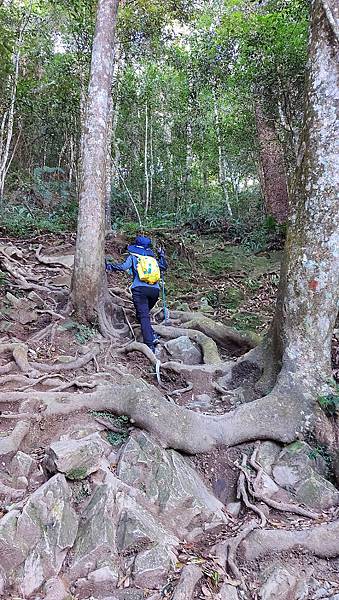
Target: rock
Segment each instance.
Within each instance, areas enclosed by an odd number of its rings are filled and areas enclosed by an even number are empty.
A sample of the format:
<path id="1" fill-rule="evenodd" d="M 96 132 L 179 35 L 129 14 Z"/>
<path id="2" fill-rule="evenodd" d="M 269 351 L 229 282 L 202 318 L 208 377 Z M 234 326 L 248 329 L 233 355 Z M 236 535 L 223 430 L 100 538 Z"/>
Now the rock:
<path id="1" fill-rule="evenodd" d="M 63 581 L 58 577 L 54 577 L 46 582 L 44 591 L 45 593 L 44 600 L 70 600 L 70 597 Z"/>
<path id="2" fill-rule="evenodd" d="M 233 586 L 226 583 L 224 583 L 221 588 L 219 593 L 217 594 L 216 599 L 217 600 L 238 600 L 239 598 L 237 590 L 237 588 Z"/>
<path id="3" fill-rule="evenodd" d="M 179 541 L 171 531 L 166 529 L 162 523 L 156 518 L 145 508 L 133 498 L 129 496 L 126 492 L 121 491 L 116 494 L 116 507 L 119 517 L 116 535 L 116 542 L 118 553 L 130 553 L 134 548 L 138 551 L 143 550 L 147 547 L 157 544 L 163 547 L 169 548 L 178 546 Z"/>
<path id="4" fill-rule="evenodd" d="M 330 597 L 329 596 L 329 600 L 339 600 L 339 593 L 334 595 Z"/>
<path id="5" fill-rule="evenodd" d="M 6 584 L 6 580 L 5 575 L 0 572 L 0 597 L 4 595 L 5 588 Z"/>
<path id="6" fill-rule="evenodd" d="M 99 469 L 101 459 L 107 449 L 110 449 L 106 442 L 101 438 L 100 433 L 96 433 L 84 438 L 77 440 L 63 440 L 53 443 L 47 451 L 44 464 L 48 471 L 53 473 L 58 471 L 65 474 L 68 479 L 77 480 L 83 479 Z"/>
<path id="7" fill-rule="evenodd" d="M 168 571 L 175 566 L 176 560 L 176 555 L 167 548 L 160 545 L 158 545 L 137 555 L 134 563 L 133 572 L 133 579 L 136 586 L 142 589 L 146 588 L 153 589 L 161 589 L 164 585 L 167 579 Z"/>
<path id="8" fill-rule="evenodd" d="M 21 476 L 17 478 L 16 482 L 17 488 L 25 490 L 28 486 L 28 481 L 26 477 L 22 476 Z"/>
<path id="9" fill-rule="evenodd" d="M 260 590 L 259 597 L 263 600 L 289 600 L 293 598 L 293 600 L 301 600 L 306 598 L 308 594 L 308 589 L 305 577 L 298 575 L 291 570 L 281 566 L 276 566 L 273 571 L 265 583 Z"/>
<path id="10" fill-rule="evenodd" d="M 64 476 L 59 473 L 33 493 L 23 510 L 18 520 L 15 540 L 19 547 L 23 548 L 26 554 L 29 553 L 24 565 L 21 589 L 23 594 L 28 596 L 40 588 L 43 582 L 59 574 L 62 565 L 68 550 L 74 543 L 78 527 L 78 518 L 71 504 L 71 493 Z"/>
<path id="11" fill-rule="evenodd" d="M 3 569 L 4 573 L 8 573 L 12 570 L 15 569 L 24 562 L 29 550 L 28 544 L 21 544 L 17 542 L 16 538 L 17 524 L 20 513 L 18 510 L 12 510 L 0 519 L 0 567 Z"/>
<path id="12" fill-rule="evenodd" d="M 323 510 L 339 505 L 339 492 L 329 481 L 314 472 L 307 475 L 306 472 L 303 479 L 296 485 L 294 490 L 295 498 L 300 502 L 314 509 Z"/>
<path id="13" fill-rule="evenodd" d="M 19 450 L 13 458 L 10 464 L 9 468 L 9 472 L 13 475 L 17 477 L 28 477 L 32 470 L 37 467 L 37 462 L 30 456 L 20 451 Z"/>
<path id="14" fill-rule="evenodd" d="M 256 485 L 256 490 L 264 495 L 269 498 L 274 496 L 280 492 L 280 488 L 279 487 L 275 482 L 267 473 L 263 472 L 257 484 Z"/>
<path id="15" fill-rule="evenodd" d="M 105 484 L 98 487 L 82 517 L 82 521 L 70 565 L 70 572 L 72 579 L 87 578 L 92 590 L 94 583 L 89 573 L 100 571 L 104 567 L 110 567 L 110 586 L 113 580 L 117 583 L 119 576 L 118 562 L 122 564 L 125 556 L 128 562 L 131 556 L 136 555 L 135 564 L 139 565 L 136 571 L 138 581 L 146 581 L 149 573 L 149 581 L 153 584 L 153 571 L 160 577 L 160 565 L 163 571 L 174 563 L 175 549 L 180 542 L 173 533 L 163 525 L 161 521 L 147 509 L 147 500 L 140 492 L 140 497 L 143 501 L 143 506 L 135 499 L 139 493 L 124 484 L 110 472 Z M 79 582 L 80 589 L 84 592 L 84 582 Z M 151 566 L 149 557 L 153 557 Z"/>
<path id="16" fill-rule="evenodd" d="M 273 476 L 277 484 L 294 494 L 296 500 L 312 508 L 319 510 L 323 510 L 339 504 L 339 491 L 323 476 L 327 471 L 326 463 L 320 455 L 314 452 L 308 444 L 298 441 L 286 447 L 281 453 L 273 468 Z"/>
<path id="17" fill-rule="evenodd" d="M 226 505 L 226 509 L 229 514 L 235 517 L 238 517 L 241 509 L 241 503 L 239 502 L 231 502 Z"/>
<path id="18" fill-rule="evenodd" d="M 309 467 L 324 477 L 327 475 L 327 466 L 323 457 L 311 448 L 307 443 L 300 441 L 296 441 L 284 448 L 281 452 L 274 466 L 275 473 L 278 473 L 280 469 L 284 468 L 284 476 L 286 479 L 286 484 L 291 484 L 292 486 L 295 482 L 300 480 L 300 472 Z"/>
<path id="19" fill-rule="evenodd" d="M 134 588 L 128 588 L 130 589 L 126 589 L 114 590 L 109 597 L 104 596 L 106 597 L 102 600 L 143 600 L 145 599 L 145 595 L 143 591 L 138 590 Z M 151 600 L 150 596 L 147 600 Z M 154 600 L 153 597 L 152 595 L 152 600 Z"/>
<path id="20" fill-rule="evenodd" d="M 333 462 L 333 470 L 336 482 L 339 487 L 339 451 L 338 451 L 335 456 Z"/>
<path id="21" fill-rule="evenodd" d="M 212 405 L 212 401 L 211 397 L 207 394 L 199 394 L 201 395 L 196 395 L 192 401 L 187 404 L 187 408 L 192 409 L 203 409 L 201 410 L 211 409 Z"/>
<path id="22" fill-rule="evenodd" d="M 272 466 L 278 457 L 281 451 L 281 446 L 273 442 L 262 442 L 259 447 L 257 455 L 257 461 L 263 468 L 268 475 L 272 475 Z"/>
<path id="23" fill-rule="evenodd" d="M 89 574 L 87 579 L 81 579 L 76 582 L 76 593 L 78 599 L 93 597 L 97 599 L 107 597 L 107 594 L 111 593 L 112 589 L 116 587 L 117 581 L 117 572 L 115 566 L 106 565 Z"/>
<path id="24" fill-rule="evenodd" d="M 193 365 L 202 363 L 202 353 L 199 347 L 192 342 L 189 337 L 185 336 L 180 336 L 180 337 L 170 340 L 166 342 L 165 347 L 167 351 L 175 361 L 181 361 L 185 364 L 189 364 Z"/>
<path id="25" fill-rule="evenodd" d="M 95 571 L 103 566 L 109 566 L 116 575 L 116 580 L 118 580 L 119 572 L 116 563 L 116 557 L 117 553 L 115 539 L 116 530 L 115 497 L 115 488 L 109 485 L 103 485 L 98 487 L 83 514 L 70 566 L 70 572 L 73 580 L 83 577 L 87 577 L 89 573 Z"/>
<path id="26" fill-rule="evenodd" d="M 190 460 L 173 450 L 165 450 L 153 440 L 153 438 L 144 432 L 139 432 L 132 436 L 122 450 L 117 469 L 117 476 L 124 482 L 141 490 L 152 503 L 156 505 L 159 512 L 174 529 L 182 539 L 188 532 L 202 524 L 205 529 L 217 526 L 227 521 L 223 510 L 224 506 L 208 489 L 191 464 Z"/>

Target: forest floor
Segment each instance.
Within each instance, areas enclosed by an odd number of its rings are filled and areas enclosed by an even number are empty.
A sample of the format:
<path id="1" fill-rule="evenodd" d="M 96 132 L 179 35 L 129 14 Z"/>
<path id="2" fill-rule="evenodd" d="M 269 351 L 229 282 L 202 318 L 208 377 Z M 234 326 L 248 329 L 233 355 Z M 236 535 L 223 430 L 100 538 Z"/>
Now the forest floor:
<path id="1" fill-rule="evenodd" d="M 126 354 L 100 338 L 97 331 L 62 315 L 70 285 L 74 235 L 55 236 L 47 235 L 27 240 L 1 238 L 0 243 L 2 265 L 0 275 L 0 307 L 2 318 L 0 322 L 0 375 L 1 391 L 9 394 L 9 402 L 1 401 L 0 439 L 10 436 L 16 426 L 32 409 L 32 402 L 19 404 L 10 393 L 30 389 L 53 392 L 61 390 L 87 392 L 99 383 L 119 383 L 124 376 L 131 374 L 157 387 L 170 401 L 202 413 L 221 414 L 234 408 L 234 400 L 205 385 L 201 378 L 193 382 L 193 388 L 185 390 L 187 383 L 178 373 L 161 373 L 161 387 L 157 381 L 153 367 L 145 356 L 136 352 Z M 203 574 L 195 588 L 194 598 L 273 598 L 267 590 L 259 592 L 277 567 L 283 565 L 296 573 L 299 586 L 281 598 L 334 598 L 339 592 L 339 560 L 311 556 L 302 549 L 273 553 L 264 559 L 238 563 L 246 582 L 247 592 L 241 589 L 240 583 L 211 550 L 216 544 L 236 535 L 250 519 L 250 510 L 241 504 L 239 514 L 231 515 L 227 507 L 236 502 L 239 473 L 237 465 L 244 453 L 249 456 L 254 452 L 254 444 L 243 444 L 233 448 L 218 448 L 207 454 L 196 455 L 190 460 L 213 494 L 225 507 L 226 521 L 200 538 L 182 541 L 178 551 L 176 568 L 170 572 L 161 593 L 163 598 L 175 598 L 175 589 L 183 568 L 186 564 L 196 564 Z M 167 277 L 167 300 L 170 309 L 201 312 L 239 330 L 260 336 L 266 331 L 273 313 L 278 282 L 281 253 L 276 250 L 252 255 L 245 247 L 228 244 L 221 235 L 199 236 L 185 234 L 175 239 L 163 235 L 159 241 L 165 242 L 170 268 Z M 22 494 L 10 498 L 0 489 L 0 516 L 8 513 L 13 506 L 22 507 L 29 496 L 45 481 L 44 458 L 48 447 L 66 433 L 84 431 L 88 435 L 99 431 L 112 445 L 111 470 L 117 472 L 114 459 L 133 432 L 133 424 L 115 419 L 116 430 L 106 426 L 110 415 L 102 411 L 95 413 L 81 410 L 67 415 L 38 418 L 32 421 L 29 430 L 15 447 L 33 458 L 39 466 L 36 476 L 31 478 Z M 258 506 L 264 513 L 271 528 L 297 530 L 313 526 L 313 521 L 303 516 L 275 510 L 259 502 Z M 129 280 L 125 275 L 109 274 L 109 286 L 116 294 L 120 288 L 128 308 L 132 308 L 128 290 Z M 120 262 L 126 247 L 126 237 L 118 234 L 107 242 L 107 255 Z M 89 496 L 91 484 L 85 480 L 71 483 L 79 514 Z M 13 347 L 7 344 L 25 346 L 29 353 L 16 362 L 35 368 L 34 383 L 30 371 L 22 367 L 19 373 L 10 366 Z M 337 516 L 337 508 L 321 511 L 316 524 L 328 523 Z M 333 352 L 333 370 L 337 377 L 339 372 L 339 341 L 334 337 Z M 10 473 L 13 451 L 1 456 L 3 473 Z M 223 584 L 229 585 L 240 594 L 219 596 Z M 12 580 L 6 592 L 6 598 L 19 598 Z M 53 597 L 36 592 L 32 595 L 22 596 L 36 599 Z M 73 587 L 68 590 L 76 598 L 86 598 Z M 128 572 L 120 588 L 128 589 Z M 160 359 L 165 351 L 162 343 L 158 352 Z M 93 355 L 93 346 L 99 344 L 99 352 Z M 222 358 L 236 360 L 224 352 Z M 132 327 L 137 324 L 129 312 Z"/>

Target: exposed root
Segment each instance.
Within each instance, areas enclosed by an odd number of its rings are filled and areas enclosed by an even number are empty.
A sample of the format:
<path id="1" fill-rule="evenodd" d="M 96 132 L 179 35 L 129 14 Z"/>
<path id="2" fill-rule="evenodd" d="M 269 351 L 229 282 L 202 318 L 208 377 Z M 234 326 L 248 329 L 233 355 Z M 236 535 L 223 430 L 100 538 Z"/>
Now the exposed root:
<path id="1" fill-rule="evenodd" d="M 118 339 L 121 337 L 126 337 L 129 333 L 130 330 L 128 324 L 120 325 L 124 323 L 124 313 L 122 307 L 117 305 L 113 300 L 113 299 L 107 291 L 100 300 L 97 313 L 98 313 L 99 330 L 104 337 L 108 339 Z"/>
<path id="2" fill-rule="evenodd" d="M 252 520 L 242 529 L 236 537 L 227 541 L 225 545 L 225 550 L 227 553 L 227 563 L 231 571 L 235 578 L 241 582 L 243 589 L 246 589 L 246 585 L 243 576 L 236 563 L 236 554 L 239 547 L 242 542 L 246 539 L 248 535 L 256 529 L 260 527 L 260 524 L 256 520 Z"/>
<path id="3" fill-rule="evenodd" d="M 244 473 L 245 477 L 246 477 L 250 492 L 253 497 L 270 507 L 283 512 L 288 512 L 313 519 L 319 518 L 319 514 L 294 504 L 277 501 L 269 497 L 258 491 L 258 487 L 263 471 L 262 467 L 256 462 L 256 458 L 259 449 L 259 445 L 254 451 L 250 459 L 251 466 L 257 471 L 257 475 L 253 482 L 249 475 L 245 470 Z"/>
<path id="4" fill-rule="evenodd" d="M 5 365 L 1 366 L 0 367 L 0 375 L 5 375 L 12 372 L 15 368 L 16 366 L 14 361 L 11 361 Z"/>
<path id="5" fill-rule="evenodd" d="M 180 395 L 191 391 L 193 388 L 193 383 L 191 382 L 187 382 L 187 386 L 184 388 L 182 388 L 168 392 L 167 393 L 168 396 L 176 395 Z"/>
<path id="6" fill-rule="evenodd" d="M 8 436 L 0 438 L 0 456 L 4 456 L 8 454 L 16 452 L 19 448 L 23 440 L 29 431 L 30 425 L 29 421 L 21 421 L 17 423 L 14 429 Z"/>
<path id="7" fill-rule="evenodd" d="M 82 356 L 75 360 L 68 363 L 59 363 L 49 364 L 34 362 L 29 363 L 33 367 L 38 371 L 49 373 L 58 373 L 61 371 L 71 371 L 79 369 L 83 367 L 96 357 L 99 351 L 99 347 L 95 347 L 94 349 Z"/>
<path id="8" fill-rule="evenodd" d="M 291 395 L 287 397 L 277 392 L 239 407 L 232 411 L 221 416 L 205 415 L 169 403 L 155 387 L 131 376 L 125 376 L 120 384 L 99 386 L 95 392 L 76 394 L 65 392 L 0 392 L 0 402 L 22 401 L 28 399 L 39 401 L 45 406 L 44 417 L 59 414 L 69 414 L 83 409 L 109 410 L 119 415 L 127 415 L 133 423 L 151 433 L 160 440 L 163 446 L 181 450 L 191 454 L 207 452 L 220 445 L 234 445 L 253 440 L 268 439 L 280 442 L 290 442 L 295 440 L 297 435 L 305 425 L 305 420 L 310 413 L 309 398 L 300 388 L 289 391 Z"/>
<path id="9" fill-rule="evenodd" d="M 258 337 L 254 335 L 252 337 L 241 333 L 233 328 L 227 326 L 220 322 L 213 320 L 201 313 L 174 311 L 170 311 L 170 318 L 177 320 L 181 323 L 184 323 L 186 328 L 196 330 L 202 332 L 208 337 L 212 338 L 219 346 L 227 350 L 234 355 L 239 355 L 255 347 L 258 343 Z"/>
<path id="10" fill-rule="evenodd" d="M 159 385 L 163 386 L 161 379 L 160 372 L 161 363 L 160 362 L 150 348 L 145 344 L 135 341 L 120 349 L 121 352 L 128 353 L 133 351 L 137 351 L 143 353 L 148 359 L 155 368 L 157 380 Z"/>
<path id="11" fill-rule="evenodd" d="M 64 383 L 57 387 L 50 389 L 50 392 L 59 392 L 68 389 L 72 387 L 92 389 L 96 388 L 98 384 L 94 382 L 91 383 L 82 381 L 78 379 L 74 379 L 74 380 L 67 382 Z"/>
<path id="12" fill-rule="evenodd" d="M 130 343 L 126 346 L 120 349 L 120 352 L 124 353 L 128 353 L 136 351 L 142 353 L 150 362 L 154 366 L 159 362 L 155 355 L 149 347 L 145 344 L 140 342 L 135 341 Z"/>
<path id="13" fill-rule="evenodd" d="M 242 499 L 247 508 L 251 509 L 254 512 L 260 517 L 261 521 L 260 526 L 264 528 L 267 522 L 267 519 L 265 515 L 262 510 L 252 503 L 249 500 L 246 488 L 246 481 L 248 481 L 246 471 L 247 457 L 244 453 L 242 456 L 242 464 L 237 464 L 237 465 L 241 472 L 240 473 L 238 483 L 238 490 L 237 497 Z"/>
<path id="14" fill-rule="evenodd" d="M 193 597 L 195 588 L 198 582 L 202 578 L 202 573 L 201 569 L 197 566 L 193 564 L 188 564 L 183 568 L 179 582 L 175 589 L 174 594 L 172 600 L 191 600 Z"/>
<path id="15" fill-rule="evenodd" d="M 6 344 L 0 344 L 0 353 L 8 352 L 12 352 L 13 357 L 16 364 L 20 371 L 26 374 L 34 372 L 34 367 L 28 363 L 28 348 L 25 344 L 15 343 L 8 343 Z"/>
<path id="16" fill-rule="evenodd" d="M 34 290 L 43 291 L 48 293 L 52 295 L 59 295 L 63 296 L 65 292 L 54 286 L 46 286 L 37 284 L 27 280 L 22 273 L 20 268 L 12 264 L 8 259 L 4 259 L 3 264 L 5 268 L 12 276 L 20 288 L 26 290 Z"/>
<path id="17" fill-rule="evenodd" d="M 42 246 L 43 245 L 39 245 L 35 253 L 35 255 L 38 261 L 43 264 L 48 265 L 60 265 L 64 268 L 71 270 L 73 265 L 71 259 L 67 256 L 54 256 L 50 257 L 48 256 L 44 256 L 41 254 Z"/>
<path id="18" fill-rule="evenodd" d="M 242 557 L 246 560 L 254 560 L 275 553 L 297 550 L 305 550 L 316 556 L 323 558 L 331 558 L 339 556 L 339 521 L 296 531 L 278 529 L 257 531 L 250 534 L 241 544 L 239 548 Z"/>
<path id="19" fill-rule="evenodd" d="M 173 339 L 182 336 L 187 336 L 193 341 L 199 344 L 203 353 L 203 359 L 205 364 L 217 364 L 222 362 L 219 353 L 216 343 L 209 337 L 199 331 L 194 330 L 160 325 L 154 325 L 153 327 L 154 331 L 166 339 Z"/>

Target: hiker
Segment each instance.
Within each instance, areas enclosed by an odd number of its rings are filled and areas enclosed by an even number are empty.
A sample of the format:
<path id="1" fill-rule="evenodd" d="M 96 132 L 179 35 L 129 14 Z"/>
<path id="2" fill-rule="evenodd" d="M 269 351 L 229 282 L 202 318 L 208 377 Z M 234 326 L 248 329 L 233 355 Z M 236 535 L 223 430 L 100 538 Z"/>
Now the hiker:
<path id="1" fill-rule="evenodd" d="M 138 236 L 133 245 L 129 245 L 127 249 L 130 254 L 122 264 L 112 264 L 106 261 L 106 269 L 109 271 L 129 271 L 133 276 L 133 282 L 131 288 L 133 301 L 141 328 L 144 343 L 154 352 L 157 341 L 157 337 L 152 328 L 150 318 L 150 311 L 155 305 L 159 297 L 159 282 L 161 278 L 161 273 L 167 269 L 167 263 L 163 249 L 159 247 L 159 260 L 156 259 L 152 248 L 152 242 L 148 237 Z"/>

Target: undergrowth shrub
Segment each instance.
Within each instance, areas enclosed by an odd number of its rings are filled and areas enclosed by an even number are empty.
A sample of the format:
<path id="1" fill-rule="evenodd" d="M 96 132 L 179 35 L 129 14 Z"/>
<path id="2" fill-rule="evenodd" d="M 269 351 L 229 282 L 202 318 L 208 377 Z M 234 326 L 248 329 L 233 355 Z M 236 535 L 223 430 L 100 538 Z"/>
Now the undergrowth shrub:
<path id="1" fill-rule="evenodd" d="M 22 237 L 34 235 L 44 232 L 51 233 L 60 233 L 75 230 L 77 221 L 77 206 L 76 202 L 71 200 L 66 203 L 61 203 L 51 212 L 38 208 L 33 208 L 23 205 L 7 205 L 0 216 L 0 229 L 4 234 L 16 237 Z"/>

